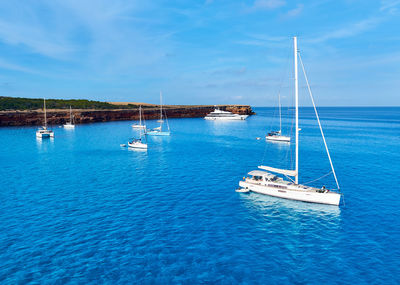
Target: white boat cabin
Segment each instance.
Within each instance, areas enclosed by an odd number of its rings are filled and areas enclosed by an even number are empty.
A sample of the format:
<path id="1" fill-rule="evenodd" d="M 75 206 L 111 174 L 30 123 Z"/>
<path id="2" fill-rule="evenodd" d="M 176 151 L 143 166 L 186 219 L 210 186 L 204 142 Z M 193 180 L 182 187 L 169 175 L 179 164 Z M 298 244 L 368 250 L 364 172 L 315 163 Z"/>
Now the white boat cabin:
<path id="1" fill-rule="evenodd" d="M 256 184 L 275 188 L 299 191 L 309 191 L 321 193 L 325 193 L 330 192 L 325 187 L 319 188 L 312 187 L 296 184 L 292 182 L 287 181 L 280 177 L 271 173 L 259 170 L 253 170 L 248 173 L 249 177 L 245 177 L 244 180 L 247 183 Z"/>

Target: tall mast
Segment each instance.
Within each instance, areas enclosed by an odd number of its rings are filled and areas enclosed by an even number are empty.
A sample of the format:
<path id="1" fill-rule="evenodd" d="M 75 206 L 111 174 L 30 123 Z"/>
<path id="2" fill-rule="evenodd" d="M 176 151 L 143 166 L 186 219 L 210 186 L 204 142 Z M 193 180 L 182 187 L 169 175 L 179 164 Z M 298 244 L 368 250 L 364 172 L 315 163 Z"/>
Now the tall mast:
<path id="1" fill-rule="evenodd" d="M 162 93 L 160 90 L 160 120 L 162 120 Z"/>
<path id="2" fill-rule="evenodd" d="M 70 122 L 72 125 L 72 108 L 70 105 Z"/>
<path id="3" fill-rule="evenodd" d="M 139 117 L 140 123 L 139 121 L 140 128 L 142 126 L 141 113 L 141 104 L 139 107 Z"/>
<path id="4" fill-rule="evenodd" d="M 298 167 L 299 141 L 299 120 L 298 115 L 299 111 L 298 100 L 298 81 L 297 56 L 297 37 L 293 37 L 294 43 L 294 63 L 295 83 L 295 107 L 296 111 L 295 116 L 296 125 L 295 129 L 295 143 L 296 141 L 295 150 L 295 172 L 296 174 L 295 179 L 295 183 L 298 184 L 299 171 Z"/>
<path id="5" fill-rule="evenodd" d="M 142 131 L 141 116 L 141 104 L 139 107 L 139 121 L 140 119 L 139 126 L 139 134 L 141 140 L 142 137 Z"/>
<path id="6" fill-rule="evenodd" d="M 281 135 L 281 127 L 282 129 L 281 124 L 281 106 L 280 97 L 280 93 L 278 94 L 279 102 L 279 111 L 280 123 L 280 127 L 279 132 Z"/>
<path id="7" fill-rule="evenodd" d="M 46 112 L 46 108 L 45 97 L 44 100 L 44 112 L 45 126 L 46 130 L 47 128 L 47 123 Z"/>

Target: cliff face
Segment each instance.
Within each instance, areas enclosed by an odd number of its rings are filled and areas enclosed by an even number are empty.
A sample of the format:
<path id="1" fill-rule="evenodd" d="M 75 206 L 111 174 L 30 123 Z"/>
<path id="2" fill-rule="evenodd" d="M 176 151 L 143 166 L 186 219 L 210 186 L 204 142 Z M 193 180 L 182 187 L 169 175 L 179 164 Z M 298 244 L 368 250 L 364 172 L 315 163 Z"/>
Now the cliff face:
<path id="1" fill-rule="evenodd" d="M 139 114 L 138 109 L 131 110 L 73 110 L 74 119 L 76 124 L 113 121 L 132 120 L 139 120 Z M 43 125 L 43 112 L 39 111 L 2 111 L 0 114 L 0 126 L 24 126 Z M 166 107 L 165 110 L 168 118 L 190 118 L 203 117 L 214 110 L 215 106 L 181 106 L 177 107 Z M 69 110 L 47 110 L 47 120 L 49 125 L 60 125 L 69 121 Z M 233 112 L 233 113 L 250 115 L 254 114 L 250 106 L 242 105 L 233 105 L 231 106 L 219 106 L 219 109 Z M 155 108 L 143 109 L 143 115 L 146 120 L 154 119 L 158 119 L 160 115 L 159 109 Z"/>

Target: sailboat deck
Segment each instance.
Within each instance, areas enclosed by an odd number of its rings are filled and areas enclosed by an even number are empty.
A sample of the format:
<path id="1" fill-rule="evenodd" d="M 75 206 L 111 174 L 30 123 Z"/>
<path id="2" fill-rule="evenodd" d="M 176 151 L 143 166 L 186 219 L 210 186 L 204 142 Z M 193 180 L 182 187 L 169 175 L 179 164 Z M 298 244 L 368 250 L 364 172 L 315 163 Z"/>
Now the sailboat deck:
<path id="1" fill-rule="evenodd" d="M 286 181 L 281 178 L 279 178 L 275 181 L 269 181 L 257 180 L 253 178 L 246 178 L 245 181 L 246 183 L 250 183 L 255 185 L 264 186 L 282 189 L 285 190 L 297 191 L 308 192 L 317 192 L 321 193 L 327 191 L 327 189 L 322 189 L 314 187 L 297 184 L 287 181 Z"/>

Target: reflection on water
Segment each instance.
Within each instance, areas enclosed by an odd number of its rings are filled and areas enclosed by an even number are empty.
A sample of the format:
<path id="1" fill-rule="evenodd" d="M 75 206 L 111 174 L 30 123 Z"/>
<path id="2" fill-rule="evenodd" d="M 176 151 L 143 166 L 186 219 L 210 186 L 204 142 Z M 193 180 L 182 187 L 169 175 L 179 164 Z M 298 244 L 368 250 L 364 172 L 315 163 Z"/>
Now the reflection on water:
<path id="1" fill-rule="evenodd" d="M 148 151 L 118 148 L 131 134 L 131 122 L 127 121 L 81 125 L 73 132 L 55 128 L 55 139 L 34 140 L 36 128 L 0 128 L 0 211 L 0 239 L 3 249 L 0 253 L 0 283 L 55 283 L 59 280 L 72 283 L 191 283 L 274 284 L 368 283 L 395 284 L 399 266 L 398 241 L 398 191 L 379 191 L 369 177 L 379 177 L 379 189 L 393 189 L 393 174 L 400 169 L 394 161 L 399 158 L 398 127 L 380 123 L 330 121 L 327 133 L 339 179 L 346 196 L 346 207 L 313 204 L 276 198 L 255 193 L 243 194 L 234 192 L 238 179 L 261 164 L 293 170 L 289 164 L 294 145 L 265 143 L 264 137 L 270 116 L 260 114 L 240 122 L 211 122 L 200 119 L 171 119 L 173 132 L 170 137 L 148 137 Z M 301 180 L 307 181 L 321 176 L 329 166 L 318 128 L 305 121 L 302 125 L 300 160 Z M 384 110 L 379 114 L 368 111 L 364 115 L 399 120 L 400 113 L 394 117 Z M 337 117 L 348 117 L 362 109 L 338 109 Z M 320 181 L 329 186 L 329 178 Z"/>
<path id="2" fill-rule="evenodd" d="M 40 138 L 36 137 L 36 144 L 39 151 L 46 151 L 54 146 L 54 137 L 46 138 Z"/>
<path id="3" fill-rule="evenodd" d="M 147 153 L 147 149 L 141 148 L 137 148 L 127 147 L 128 151 L 130 151 L 142 153 Z"/>
<path id="4" fill-rule="evenodd" d="M 274 197 L 252 192 L 240 194 L 241 199 L 244 204 L 249 210 L 258 214 L 264 215 L 268 215 L 269 212 L 278 210 L 279 212 L 286 211 L 293 212 L 298 214 L 307 215 L 316 215 L 321 217 L 338 218 L 340 217 L 340 208 L 337 206 L 320 204 L 310 203 Z"/>
<path id="5" fill-rule="evenodd" d="M 279 149 L 286 149 L 290 148 L 291 143 L 290 142 L 282 141 L 273 141 L 265 139 L 265 141 L 269 144 L 273 145 Z"/>
<path id="6" fill-rule="evenodd" d="M 232 127 L 235 127 L 239 129 L 246 128 L 247 124 L 247 120 L 214 120 L 216 121 L 209 120 L 205 120 L 206 126 L 210 128 L 211 133 L 218 136 L 219 135 L 231 135 L 232 133 Z"/>

